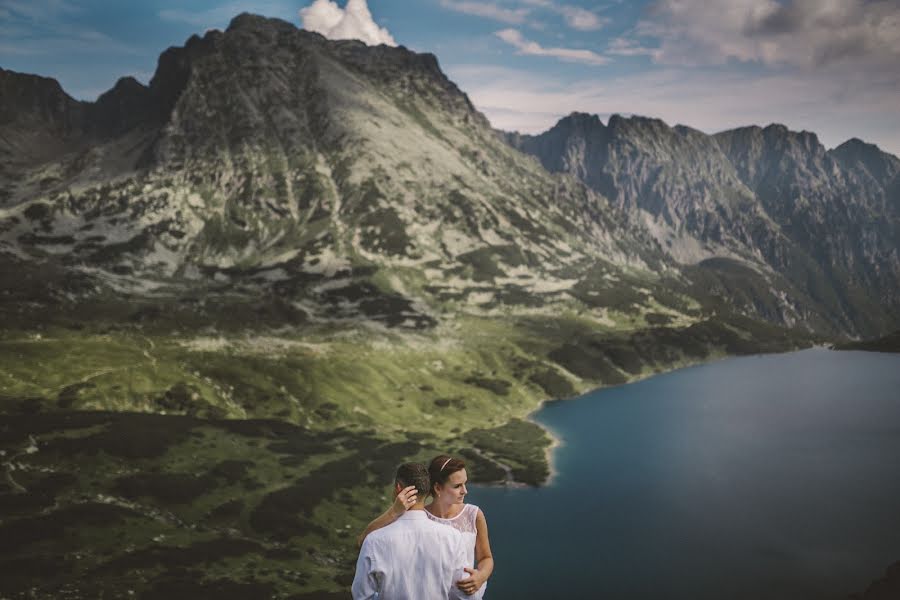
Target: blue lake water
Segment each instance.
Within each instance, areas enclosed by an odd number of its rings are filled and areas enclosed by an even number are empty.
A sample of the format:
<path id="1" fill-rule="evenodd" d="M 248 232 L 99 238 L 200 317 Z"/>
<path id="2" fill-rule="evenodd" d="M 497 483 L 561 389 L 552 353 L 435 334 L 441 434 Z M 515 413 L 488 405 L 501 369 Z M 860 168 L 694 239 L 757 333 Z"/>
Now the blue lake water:
<path id="1" fill-rule="evenodd" d="M 657 376 L 635 384 L 593 392 L 575 400 L 549 404 L 535 414 L 535 420 L 550 429 L 563 443 L 554 452 L 555 477 L 549 486 L 538 489 L 472 488 L 468 500 L 482 507 L 487 517 L 496 565 L 486 596 L 489 600 L 531 598 L 747 600 L 843 599 L 862 591 L 900 557 L 900 355 L 816 350 L 732 359 Z"/>

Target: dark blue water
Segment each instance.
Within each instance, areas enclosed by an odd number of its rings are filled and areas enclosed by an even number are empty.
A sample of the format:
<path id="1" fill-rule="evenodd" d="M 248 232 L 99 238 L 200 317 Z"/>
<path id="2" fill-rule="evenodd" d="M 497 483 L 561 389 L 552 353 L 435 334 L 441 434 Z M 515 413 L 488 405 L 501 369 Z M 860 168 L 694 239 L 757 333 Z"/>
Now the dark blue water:
<path id="1" fill-rule="evenodd" d="M 468 500 L 482 507 L 487 517 L 497 567 L 488 587 L 488 600 L 531 598 L 681 599 L 700 600 L 843 598 L 862 591 L 900 557 L 900 355 L 811 350 L 790 354 L 732 359 L 658 376 L 639 383 L 590 393 L 576 400 L 548 405 L 534 416 L 563 441 L 554 453 L 555 479 L 542 489 L 474 488 Z"/>

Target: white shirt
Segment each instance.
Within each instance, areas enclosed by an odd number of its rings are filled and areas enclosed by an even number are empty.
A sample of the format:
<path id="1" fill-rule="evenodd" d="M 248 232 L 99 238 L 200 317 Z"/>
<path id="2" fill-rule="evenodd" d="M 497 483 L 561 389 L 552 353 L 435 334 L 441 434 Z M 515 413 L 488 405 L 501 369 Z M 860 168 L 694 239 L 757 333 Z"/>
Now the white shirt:
<path id="1" fill-rule="evenodd" d="M 443 600 L 467 597 L 455 586 L 456 582 L 470 576 L 462 569 L 468 565 L 468 554 L 463 536 L 453 528 L 430 521 L 423 510 L 410 510 L 398 518 L 394 523 L 370 533 L 365 539 L 361 548 L 352 589 L 353 600 Z"/>

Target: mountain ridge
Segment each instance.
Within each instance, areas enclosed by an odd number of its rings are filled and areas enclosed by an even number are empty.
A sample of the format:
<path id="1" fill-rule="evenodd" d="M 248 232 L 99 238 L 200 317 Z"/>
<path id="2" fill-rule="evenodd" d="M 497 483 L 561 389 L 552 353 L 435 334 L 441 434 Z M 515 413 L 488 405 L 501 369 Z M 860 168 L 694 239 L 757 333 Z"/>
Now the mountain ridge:
<path id="1" fill-rule="evenodd" d="M 510 201 L 512 187 L 501 175 L 509 168 L 538 195 L 578 197 L 579 206 L 538 202 L 533 208 L 577 215 L 581 223 L 567 232 L 623 267 L 686 273 L 695 282 L 734 276 L 708 267 L 725 258 L 754 269 L 773 291 L 774 302 L 757 296 L 738 309 L 780 323 L 839 333 L 872 335 L 897 317 L 899 269 L 889 243 L 898 230 L 895 201 L 900 160 L 860 141 L 826 151 L 813 132 L 791 132 L 785 125 L 749 126 L 709 135 L 682 125 L 671 127 L 658 118 L 612 115 L 605 125 L 597 116 L 574 112 L 542 135 L 532 136 L 495 131 L 463 92 L 442 73 L 436 56 L 383 45 L 372 47 L 357 41 L 331 41 L 282 21 L 244 13 L 234 18 L 225 31 L 212 30 L 162 52 L 149 86 L 124 77 L 94 103 L 74 101 L 55 81 L 3 72 L 4 79 L 22 83 L 4 86 L 5 128 L 20 145 L 4 147 L 0 168 L 6 206 L 113 184 L 124 207 L 122 182 L 175 173 L 191 206 L 129 242 L 167 257 L 169 277 L 259 262 L 271 271 L 275 257 L 291 249 L 267 240 L 275 221 L 289 215 L 295 233 L 330 213 L 333 231 L 324 238 L 337 256 L 351 251 L 361 261 L 398 265 L 436 259 L 457 261 L 446 242 L 408 234 L 433 227 L 434 201 L 409 197 L 412 190 L 476 188 L 486 182 L 500 192 L 472 204 L 489 220 L 512 228 L 498 237 L 470 218 L 454 238 L 472 253 L 484 249 L 497 260 L 495 245 L 525 240 L 514 216 L 523 195 L 497 213 L 492 203 Z M 497 145 L 497 140 L 536 156 L 550 173 L 568 174 L 572 180 L 549 179 Z M 29 240 L 83 239 L 42 223 L 45 233 L 27 232 L 25 223 L 7 225 Z M 343 218 L 363 219 L 368 234 L 347 238 Z M 395 172 L 416 163 L 413 187 L 398 185 Z M 862 235 L 859 224 L 878 212 L 886 214 L 872 234 Z M 850 233 L 822 236 L 840 210 L 850 215 L 838 224 Z M 43 144 L 29 163 L 8 158 Z M 297 194 L 320 198 L 304 212 Z M 560 275 L 576 263 L 557 258 Z M 358 204 L 374 200 L 383 206 L 376 210 Z M 401 161 L 415 142 L 421 151 Z M 204 216 L 215 204 L 215 222 Z M 405 208 L 385 198 L 404 198 Z M 266 199 L 253 191 L 264 184 Z M 284 236 L 286 220 L 274 227 Z M 234 259 L 215 258 L 236 250 Z M 797 195 L 792 209 L 783 200 Z"/>
<path id="2" fill-rule="evenodd" d="M 900 229 L 897 177 L 900 160 L 863 142 L 849 142 L 827 151 L 813 132 L 794 132 L 780 124 L 744 127 L 708 135 L 684 126 L 671 127 L 656 118 L 611 116 L 606 126 L 596 117 L 574 112 L 539 136 L 505 135 L 510 144 L 536 156 L 550 171 L 570 173 L 623 208 L 644 215 L 650 229 L 676 262 L 699 265 L 711 258 L 733 258 L 770 274 L 770 278 L 788 277 L 772 286 L 786 295 L 785 309 L 792 304 L 810 307 L 815 313 L 781 312 L 780 320 L 871 335 L 890 328 L 897 316 L 900 265 L 895 248 Z M 876 303 L 863 300 L 866 296 L 878 298 Z M 821 315 L 830 325 L 818 322 Z"/>
<path id="3" fill-rule="evenodd" d="M 90 273 L 117 288 L 147 276 L 188 283 L 204 272 L 232 280 L 276 272 L 279 264 L 304 279 L 319 267 L 296 262 L 304 254 L 327 255 L 334 265 L 324 272 L 375 263 L 398 266 L 449 260 L 446 269 L 465 271 L 474 288 L 527 264 L 544 271 L 553 262 L 565 270 L 573 260 L 590 261 L 586 254 L 551 248 L 560 239 L 597 248 L 624 265 L 641 263 L 657 251 L 642 242 L 628 242 L 634 235 L 602 198 L 570 181 L 532 172 L 529 160 L 507 148 L 464 94 L 441 73 L 435 57 L 384 46 L 372 48 L 353 41 L 333 42 L 280 21 L 240 14 L 225 32 L 212 31 L 163 52 L 149 87 L 125 78 L 93 105 L 78 104 L 110 115 L 105 131 L 122 134 L 60 157 L 57 165 L 39 166 L 12 186 L 6 247 L 17 250 L 46 242 L 72 244 L 69 263 L 93 265 L 100 256 L 105 261 Z M 100 219 L 116 230 L 114 251 L 97 249 L 110 244 L 89 232 L 108 203 L 129 216 Z M 577 199 L 580 205 L 538 203 L 534 193 Z M 435 219 L 447 222 L 441 239 L 410 232 L 434 230 Z M 520 182 L 512 184 L 498 175 L 507 168 L 519 174 Z M 146 214 L 154 222 L 142 225 L 133 220 Z M 28 217 L 16 197 L 31 204 Z M 522 210 L 548 215 L 536 221 Z M 41 207 L 66 206 L 62 213 Z M 583 221 L 578 228 L 569 220 L 574 216 Z M 527 232 L 511 222 L 529 223 Z M 297 240 L 310 250 L 298 253 Z M 536 254 L 523 253 L 531 243 Z"/>

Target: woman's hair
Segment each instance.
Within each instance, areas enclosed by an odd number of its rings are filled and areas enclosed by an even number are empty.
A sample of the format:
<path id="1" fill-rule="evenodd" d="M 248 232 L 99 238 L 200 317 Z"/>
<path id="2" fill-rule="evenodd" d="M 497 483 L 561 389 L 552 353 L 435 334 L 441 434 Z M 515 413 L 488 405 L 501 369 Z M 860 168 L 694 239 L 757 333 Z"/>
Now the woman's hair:
<path id="1" fill-rule="evenodd" d="M 466 468 L 464 460 L 453 458 L 448 455 L 439 455 L 432 460 L 428 469 L 430 480 L 430 493 L 434 496 L 434 489 L 437 484 L 444 485 L 452 474 Z"/>

